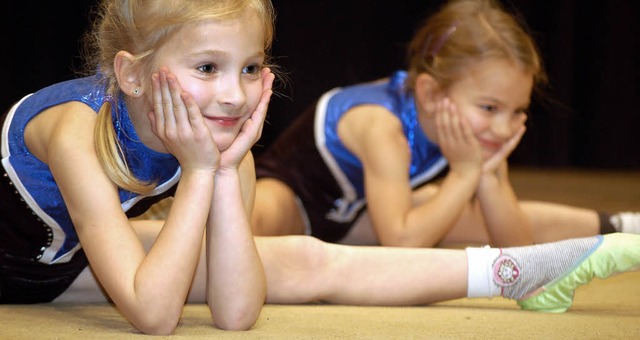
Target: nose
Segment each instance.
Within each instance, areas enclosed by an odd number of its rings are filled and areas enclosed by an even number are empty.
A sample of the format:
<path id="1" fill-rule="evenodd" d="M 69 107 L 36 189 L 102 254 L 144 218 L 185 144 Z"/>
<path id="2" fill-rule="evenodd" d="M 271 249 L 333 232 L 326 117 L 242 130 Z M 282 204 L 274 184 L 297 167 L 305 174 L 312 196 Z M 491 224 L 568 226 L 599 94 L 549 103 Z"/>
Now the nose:
<path id="1" fill-rule="evenodd" d="M 216 87 L 213 91 L 217 92 L 216 94 L 219 105 L 232 109 L 236 109 L 242 106 L 246 99 L 245 89 L 241 80 L 238 76 L 229 75 L 218 79 L 218 83 Z"/>

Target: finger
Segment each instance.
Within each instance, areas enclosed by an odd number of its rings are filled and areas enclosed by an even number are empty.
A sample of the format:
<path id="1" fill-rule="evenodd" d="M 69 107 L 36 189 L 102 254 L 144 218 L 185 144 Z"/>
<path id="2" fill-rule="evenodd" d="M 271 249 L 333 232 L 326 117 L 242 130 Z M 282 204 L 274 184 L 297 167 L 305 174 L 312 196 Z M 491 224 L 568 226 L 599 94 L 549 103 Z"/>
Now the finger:
<path id="1" fill-rule="evenodd" d="M 181 101 L 186 109 L 188 123 L 192 131 L 202 134 L 206 133 L 210 134 L 209 130 L 204 122 L 204 119 L 201 113 L 197 104 L 191 95 L 184 91 L 181 95 Z"/>
<path id="2" fill-rule="evenodd" d="M 158 73 L 154 73 L 151 78 L 152 80 L 153 104 L 154 108 L 153 113 L 153 117 L 152 126 L 154 127 L 156 135 L 163 136 L 165 131 L 164 126 L 164 119 L 163 106 L 162 93 L 160 81 L 160 77 Z"/>
<path id="3" fill-rule="evenodd" d="M 275 76 L 268 68 L 262 69 L 263 83 L 263 91 L 260 100 L 251 115 L 243 124 L 240 133 L 234 142 L 233 149 L 248 149 L 260 139 L 268 107 L 272 93 L 273 93 L 272 86 Z"/>
<path id="4" fill-rule="evenodd" d="M 272 94 L 273 94 L 272 86 L 275 78 L 275 76 L 268 67 L 262 70 L 263 82 L 263 90 L 261 98 L 256 108 L 249 119 L 252 126 L 256 126 L 258 129 L 257 133 L 261 133 L 264 122 Z"/>
<path id="5" fill-rule="evenodd" d="M 469 144 L 474 145 L 477 141 L 476 137 L 471 127 L 471 125 L 466 117 L 462 117 L 461 122 L 461 127 L 462 137 L 465 142 L 465 143 Z"/>
<path id="6" fill-rule="evenodd" d="M 188 116 L 188 111 L 186 106 L 182 98 L 182 90 L 180 86 L 178 81 L 175 76 L 171 74 L 167 74 L 167 81 L 170 93 L 172 106 L 171 105 L 171 109 L 176 125 L 180 129 L 186 129 L 191 130 L 191 125 Z"/>
<path id="7" fill-rule="evenodd" d="M 447 110 L 450 116 L 450 134 L 453 139 L 457 142 L 469 142 L 465 137 L 464 130 L 463 126 L 466 121 L 459 113 L 455 105 L 448 100 L 448 106 Z"/>
<path id="8" fill-rule="evenodd" d="M 508 140 L 506 144 L 506 148 L 508 149 L 508 153 L 511 153 L 517 146 L 521 140 L 523 136 L 526 131 L 526 127 L 524 125 L 520 127 L 520 128 L 514 135 L 513 137 Z"/>
<path id="9" fill-rule="evenodd" d="M 173 102 L 172 100 L 172 96 L 167 77 L 168 70 L 162 69 L 159 76 L 160 82 L 160 86 L 162 97 L 162 109 L 165 128 L 166 130 L 167 128 L 171 129 L 175 128 L 176 123 L 175 119 Z"/>
<path id="10" fill-rule="evenodd" d="M 272 89 L 272 86 L 275 79 L 275 75 L 272 73 L 270 69 L 266 67 L 262 69 L 263 87 L 263 91 L 265 91 L 268 89 Z"/>
<path id="11" fill-rule="evenodd" d="M 435 122 L 436 126 L 438 143 L 443 144 L 446 140 L 446 135 L 444 117 L 442 101 L 439 101 L 435 104 L 434 108 Z"/>

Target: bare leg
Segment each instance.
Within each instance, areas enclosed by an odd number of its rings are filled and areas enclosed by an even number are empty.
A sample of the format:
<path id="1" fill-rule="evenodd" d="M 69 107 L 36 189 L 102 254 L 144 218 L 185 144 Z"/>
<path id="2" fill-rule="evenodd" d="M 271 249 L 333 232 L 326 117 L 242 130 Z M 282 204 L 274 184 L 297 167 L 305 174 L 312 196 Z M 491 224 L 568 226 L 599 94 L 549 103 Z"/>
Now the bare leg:
<path id="1" fill-rule="evenodd" d="M 270 178 L 263 178 L 256 181 L 256 194 L 255 201 L 251 223 L 254 235 L 259 236 L 273 236 L 303 234 L 305 230 L 305 225 L 294 192 L 285 184 L 278 180 Z"/>
<path id="2" fill-rule="evenodd" d="M 527 215 L 532 225 L 534 232 L 534 243 L 540 243 L 549 242 L 558 240 L 595 235 L 600 233 L 600 224 L 598 215 L 595 210 L 547 202 L 523 201 L 519 204 L 523 210 Z"/>
<path id="3" fill-rule="evenodd" d="M 268 283 L 267 303 L 304 303 L 316 301 L 354 305 L 415 305 L 465 297 L 467 292 L 467 260 L 465 251 L 457 250 L 412 248 L 364 247 L 347 246 L 325 243 L 307 236 L 288 236 L 271 238 L 255 238 L 264 265 Z"/>
<path id="4" fill-rule="evenodd" d="M 590 209 L 549 202 L 535 201 L 521 201 L 520 205 L 531 222 L 534 233 L 534 244 L 596 235 L 600 233 L 600 223 L 597 211 Z M 449 247 L 463 245 L 482 245 L 490 243 L 489 235 L 479 206 L 473 206 L 466 209 L 452 228 L 442 240 L 439 246 Z M 348 237 L 343 243 L 348 244 L 371 244 L 373 229 L 366 212 Z M 427 185 L 415 191 L 413 197 L 414 205 L 420 204 L 431 197 L 438 189 L 437 185 Z M 370 232 L 365 232 L 367 228 Z"/>
<path id="5" fill-rule="evenodd" d="M 267 301 L 271 303 L 302 303 L 320 301 L 343 304 L 368 305 L 407 305 L 424 304 L 466 296 L 467 279 L 467 264 L 465 252 L 460 250 L 445 250 L 342 246 L 322 242 L 314 238 L 305 236 L 286 236 L 282 237 L 257 237 L 256 242 L 265 267 L 268 283 Z M 53 302 L 57 303 L 83 303 L 108 301 L 89 268 L 86 268 L 70 288 Z M 204 249 L 189 297 L 188 302 L 205 303 L 205 278 Z M 137 221 L 133 223 L 147 250 L 151 246 L 161 226 L 162 221 Z"/>
<path id="6" fill-rule="evenodd" d="M 264 264 L 268 282 L 267 302 L 292 304 L 317 301 L 353 305 L 421 305 L 469 296 L 479 297 L 504 296 L 517 301 L 525 309 L 560 313 L 571 307 L 575 289 L 596 277 L 603 279 L 615 274 L 637 268 L 640 263 L 640 235 L 616 233 L 531 246 L 508 248 L 480 248 L 461 250 L 348 246 L 324 243 L 308 236 L 291 236 L 255 239 Z M 474 270 L 468 271 L 469 262 Z"/>
<path id="7" fill-rule="evenodd" d="M 64 293 L 54 300 L 53 303 L 100 303 L 109 301 L 107 296 L 103 291 L 89 267 L 87 267 Z M 205 303 L 206 289 L 206 267 L 204 241 L 203 248 L 199 262 L 188 298 L 188 302 L 194 302 Z M 140 221 L 132 221 L 134 227 L 138 235 L 147 252 L 151 247 L 162 227 L 164 221 L 138 220 Z"/>

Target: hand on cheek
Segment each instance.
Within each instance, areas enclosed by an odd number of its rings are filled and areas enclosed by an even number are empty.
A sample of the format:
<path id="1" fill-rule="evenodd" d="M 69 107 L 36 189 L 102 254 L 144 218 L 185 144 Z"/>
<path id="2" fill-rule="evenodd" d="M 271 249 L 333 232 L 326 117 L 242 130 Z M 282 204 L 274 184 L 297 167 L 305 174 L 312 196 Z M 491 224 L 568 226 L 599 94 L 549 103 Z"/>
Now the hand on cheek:
<path id="1" fill-rule="evenodd" d="M 265 68 L 261 71 L 262 85 L 262 91 L 260 100 L 250 117 L 244 122 L 238 135 L 230 146 L 222 153 L 221 162 L 221 167 L 237 167 L 242 160 L 253 145 L 258 141 L 261 136 L 262 130 L 268 107 L 272 93 L 272 87 L 275 77 L 269 68 Z"/>
<path id="2" fill-rule="evenodd" d="M 450 164 L 451 171 L 458 172 L 464 175 L 468 173 L 478 173 L 482 165 L 482 150 L 475 136 L 467 119 L 459 113 L 457 107 L 453 104 L 449 98 L 443 98 L 436 107 L 435 119 L 439 146 L 443 154 Z"/>
<path id="3" fill-rule="evenodd" d="M 165 68 L 161 68 L 159 72 L 152 74 L 153 105 L 154 109 L 148 115 L 153 133 L 160 139 L 167 150 L 177 158 L 183 170 L 197 169 L 216 170 L 219 165 L 219 152 L 213 140 L 210 130 L 206 127 L 204 120 L 196 103 L 190 95 L 182 90 L 176 77 Z"/>
<path id="4" fill-rule="evenodd" d="M 488 173 L 494 173 L 500 168 L 500 164 L 507 161 L 508 156 L 513 152 L 521 140 L 526 130 L 525 122 L 528 115 L 522 114 L 518 121 L 514 125 L 514 129 L 515 133 L 506 141 L 498 151 L 485 161 L 483 168 L 483 172 Z"/>

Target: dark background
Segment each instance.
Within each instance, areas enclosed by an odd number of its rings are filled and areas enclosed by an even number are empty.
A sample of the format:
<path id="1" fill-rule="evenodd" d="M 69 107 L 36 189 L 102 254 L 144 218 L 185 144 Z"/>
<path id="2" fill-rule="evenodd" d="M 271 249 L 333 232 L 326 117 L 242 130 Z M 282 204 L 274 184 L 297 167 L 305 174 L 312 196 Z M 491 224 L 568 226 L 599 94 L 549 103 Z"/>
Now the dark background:
<path id="1" fill-rule="evenodd" d="M 640 170 L 640 23 L 640 0 L 594 1 L 564 0 L 503 0 L 504 6 L 525 20 L 542 51 L 551 85 L 545 92 L 544 100 L 534 99 L 526 135 L 510 159 L 512 164 L 546 167 L 571 167 Z M 322 93 L 336 86 L 342 86 L 387 76 L 394 70 L 405 68 L 404 47 L 426 15 L 437 9 L 443 0 L 273 0 L 277 13 L 276 39 L 272 50 L 277 62 L 288 74 L 289 86 L 279 89 L 281 96 L 273 98 L 263 137 L 254 150 L 258 154 L 268 146 L 283 128 Z M 53 83 L 73 78 L 82 67 L 80 38 L 88 27 L 91 9 L 96 0 L 39 0 L 4 3 L 1 10 L 0 52 L 4 62 L 1 75 L 0 107 L 4 112 L 14 102 L 26 94 Z"/>

